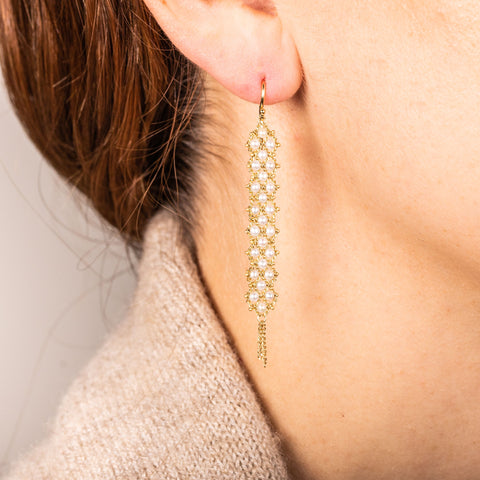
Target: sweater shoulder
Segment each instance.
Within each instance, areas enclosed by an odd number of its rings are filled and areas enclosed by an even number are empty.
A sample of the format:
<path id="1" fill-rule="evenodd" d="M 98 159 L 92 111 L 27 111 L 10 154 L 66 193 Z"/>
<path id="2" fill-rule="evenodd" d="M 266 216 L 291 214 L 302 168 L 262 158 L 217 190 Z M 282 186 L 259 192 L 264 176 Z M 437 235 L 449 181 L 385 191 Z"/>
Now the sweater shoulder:
<path id="1" fill-rule="evenodd" d="M 148 457 L 148 437 L 158 439 L 159 431 L 148 431 L 154 422 L 155 414 L 161 408 L 157 401 L 162 389 L 152 374 L 151 362 L 155 357 L 155 353 L 148 350 L 151 346 L 145 324 L 140 327 L 133 317 L 129 316 L 118 324 L 99 349 L 73 381 L 62 398 L 53 419 L 47 424 L 46 437 L 10 465 L 10 472 L 4 480 L 43 480 L 87 478 L 97 479 L 124 478 L 155 478 L 148 475 L 148 467 L 140 476 L 134 471 L 142 462 L 138 459 Z"/>
<path id="2" fill-rule="evenodd" d="M 136 291 L 125 319 L 119 323 L 71 385 L 61 402 L 46 438 L 12 465 L 10 473 L 4 480 L 87 480 L 193 478 L 197 480 L 233 478 L 238 480 L 257 479 L 287 480 L 288 476 L 279 436 L 273 428 L 230 340 L 207 297 L 194 263 L 179 234 L 177 224 L 172 217 L 162 214 L 150 223 L 140 265 Z"/>

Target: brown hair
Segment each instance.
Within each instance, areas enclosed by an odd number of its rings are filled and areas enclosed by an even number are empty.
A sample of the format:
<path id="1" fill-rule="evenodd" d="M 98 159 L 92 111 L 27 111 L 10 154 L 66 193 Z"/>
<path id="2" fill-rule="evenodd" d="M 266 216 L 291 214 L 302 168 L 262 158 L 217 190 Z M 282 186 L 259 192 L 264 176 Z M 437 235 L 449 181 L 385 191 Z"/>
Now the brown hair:
<path id="1" fill-rule="evenodd" d="M 12 103 L 27 132 L 42 154 L 60 174 L 87 196 L 101 216 L 118 229 L 131 245 L 140 244 L 146 223 L 160 207 L 174 208 L 184 220 L 192 220 L 193 158 L 193 139 L 202 84 L 199 70 L 178 51 L 163 33 L 142 0 L 0 0 L 0 54 L 4 77 Z"/>

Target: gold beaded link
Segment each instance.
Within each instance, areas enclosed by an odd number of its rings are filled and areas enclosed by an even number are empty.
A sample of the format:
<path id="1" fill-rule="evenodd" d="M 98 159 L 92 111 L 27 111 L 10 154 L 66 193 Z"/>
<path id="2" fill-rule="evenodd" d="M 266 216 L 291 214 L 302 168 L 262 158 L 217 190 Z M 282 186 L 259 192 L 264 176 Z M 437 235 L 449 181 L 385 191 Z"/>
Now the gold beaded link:
<path id="1" fill-rule="evenodd" d="M 275 266 L 276 257 L 279 253 L 274 244 L 279 231 L 276 225 L 276 217 L 279 210 L 275 202 L 276 193 L 279 187 L 276 181 L 276 171 L 279 167 L 276 157 L 276 151 L 280 144 L 276 138 L 274 131 L 269 129 L 265 121 L 264 99 L 265 95 L 265 82 L 262 82 L 262 97 L 259 107 L 259 118 L 257 126 L 250 134 L 246 146 L 251 154 L 248 164 L 250 175 L 250 181 L 247 186 L 250 193 L 248 211 L 249 226 L 246 231 L 250 239 L 250 247 L 246 252 L 249 259 L 249 266 L 246 273 L 248 286 L 245 296 L 250 310 L 256 310 L 258 326 L 257 353 L 258 359 L 262 360 L 265 368 L 267 364 L 266 331 L 266 316 L 269 311 L 274 309 L 278 296 L 274 288 L 274 284 L 278 276 Z"/>

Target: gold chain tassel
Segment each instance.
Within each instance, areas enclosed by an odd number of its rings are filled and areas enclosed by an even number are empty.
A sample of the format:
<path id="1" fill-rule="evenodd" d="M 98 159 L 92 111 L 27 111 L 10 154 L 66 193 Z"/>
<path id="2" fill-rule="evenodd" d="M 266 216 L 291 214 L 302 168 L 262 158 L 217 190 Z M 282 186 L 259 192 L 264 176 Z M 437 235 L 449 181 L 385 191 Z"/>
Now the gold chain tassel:
<path id="1" fill-rule="evenodd" d="M 256 129 L 251 132 L 246 145 L 250 153 L 248 165 L 251 176 L 248 186 L 250 201 L 247 209 L 249 216 L 249 226 L 246 231 L 250 239 L 250 247 L 247 253 L 250 263 L 246 273 L 248 285 L 248 290 L 245 295 L 250 310 L 256 310 L 258 326 L 257 355 L 266 368 L 267 361 L 266 336 L 266 316 L 269 311 L 274 309 L 278 295 L 274 289 L 274 283 L 278 275 L 275 266 L 275 259 L 279 252 L 276 248 L 275 241 L 279 231 L 276 225 L 276 216 L 279 210 L 275 202 L 276 192 L 279 187 L 276 181 L 276 171 L 279 167 L 276 157 L 276 150 L 280 145 L 276 138 L 274 131 L 269 129 L 265 121 L 264 99 L 265 95 L 265 82 L 262 82 L 262 93 L 259 108 L 259 119 Z"/>
<path id="2" fill-rule="evenodd" d="M 266 320 L 264 316 L 260 316 L 257 318 L 258 324 L 258 328 L 257 351 L 257 358 L 263 361 L 265 368 L 267 363 L 267 358 L 266 335 Z"/>

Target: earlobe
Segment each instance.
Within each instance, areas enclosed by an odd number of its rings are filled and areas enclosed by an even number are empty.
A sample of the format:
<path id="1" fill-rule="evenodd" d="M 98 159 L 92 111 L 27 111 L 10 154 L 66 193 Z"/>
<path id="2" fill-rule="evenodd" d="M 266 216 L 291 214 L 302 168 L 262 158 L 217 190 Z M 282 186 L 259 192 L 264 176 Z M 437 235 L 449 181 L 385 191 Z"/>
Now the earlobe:
<path id="1" fill-rule="evenodd" d="M 245 100 L 255 103 L 259 103 L 261 82 L 264 78 L 268 86 L 265 104 L 272 104 L 286 100 L 296 93 L 302 82 L 302 68 L 294 40 L 289 31 L 283 28 L 281 20 L 270 0 L 239 0 L 234 2 L 221 0 L 210 2 L 202 0 L 144 0 L 165 33 L 181 52 L 194 63 L 207 72 L 232 93 Z"/>

